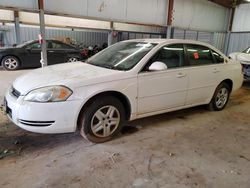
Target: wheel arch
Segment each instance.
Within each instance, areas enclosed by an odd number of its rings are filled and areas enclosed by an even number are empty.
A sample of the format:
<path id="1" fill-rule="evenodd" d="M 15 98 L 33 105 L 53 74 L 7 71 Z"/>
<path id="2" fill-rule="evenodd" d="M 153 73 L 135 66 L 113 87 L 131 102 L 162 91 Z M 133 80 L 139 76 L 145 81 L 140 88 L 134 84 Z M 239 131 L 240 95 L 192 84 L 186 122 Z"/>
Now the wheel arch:
<path id="1" fill-rule="evenodd" d="M 96 99 L 100 97 L 108 96 L 112 96 L 116 98 L 123 104 L 125 111 L 126 115 L 125 113 L 126 120 L 130 120 L 129 119 L 131 115 L 131 105 L 130 101 L 126 95 L 118 91 L 105 91 L 98 93 L 90 97 L 83 105 L 79 113 L 78 112 L 77 121 L 77 128 L 79 128 L 80 124 L 80 122 L 81 116 L 89 105 Z"/>
<path id="2" fill-rule="evenodd" d="M 233 81 L 230 79 L 226 79 L 222 81 L 219 85 L 223 83 L 225 83 L 229 86 L 230 90 L 230 94 L 232 92 L 233 88 Z"/>

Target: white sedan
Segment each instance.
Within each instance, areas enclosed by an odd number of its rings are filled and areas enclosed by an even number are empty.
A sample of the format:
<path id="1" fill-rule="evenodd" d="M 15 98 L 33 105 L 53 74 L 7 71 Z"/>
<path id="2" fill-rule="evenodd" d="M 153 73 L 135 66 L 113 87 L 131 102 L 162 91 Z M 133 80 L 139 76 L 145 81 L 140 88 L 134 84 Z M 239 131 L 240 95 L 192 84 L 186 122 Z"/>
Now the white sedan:
<path id="1" fill-rule="evenodd" d="M 230 54 L 229 57 L 234 60 L 240 61 L 241 65 L 242 64 L 244 75 L 245 80 L 250 80 L 250 47 L 249 47 L 241 52 L 235 52 Z"/>
<path id="2" fill-rule="evenodd" d="M 126 121 L 191 107 L 199 105 L 207 105 L 210 110 L 222 110 L 227 104 L 230 93 L 241 87 L 243 79 L 241 64 L 231 60 L 211 45 L 195 41 L 158 39 L 142 39 L 119 42 L 90 58 L 85 63 L 79 62 L 72 64 L 60 64 L 34 70 L 16 79 L 5 95 L 5 109 L 8 116 L 15 124 L 26 130 L 39 133 L 65 133 L 80 130 L 81 135 L 93 142 L 104 142 L 117 135 Z"/>

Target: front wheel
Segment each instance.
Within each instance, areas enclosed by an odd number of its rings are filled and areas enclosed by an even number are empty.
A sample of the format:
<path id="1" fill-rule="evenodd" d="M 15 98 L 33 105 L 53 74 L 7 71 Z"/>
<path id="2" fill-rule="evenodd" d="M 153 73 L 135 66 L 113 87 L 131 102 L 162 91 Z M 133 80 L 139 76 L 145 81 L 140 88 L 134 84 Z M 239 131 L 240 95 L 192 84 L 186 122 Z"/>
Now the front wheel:
<path id="1" fill-rule="evenodd" d="M 219 111 L 224 109 L 228 101 L 230 94 L 230 89 L 228 85 L 229 84 L 223 83 L 221 83 L 216 89 L 213 97 L 211 101 L 208 105 L 209 106 L 207 106 L 209 110 L 214 111 Z"/>
<path id="2" fill-rule="evenodd" d="M 7 56 L 3 58 L 1 63 L 4 68 L 5 69 L 10 71 L 13 70 L 17 70 L 20 66 L 20 62 L 16 57 L 12 56 Z"/>
<path id="3" fill-rule="evenodd" d="M 122 104 L 117 98 L 110 96 L 105 96 L 107 97 L 102 97 L 95 100 L 88 106 L 82 114 L 81 121 L 81 135 L 88 140 L 95 143 L 101 143 L 110 140 L 119 133 L 125 120 L 125 113 L 124 108 Z"/>

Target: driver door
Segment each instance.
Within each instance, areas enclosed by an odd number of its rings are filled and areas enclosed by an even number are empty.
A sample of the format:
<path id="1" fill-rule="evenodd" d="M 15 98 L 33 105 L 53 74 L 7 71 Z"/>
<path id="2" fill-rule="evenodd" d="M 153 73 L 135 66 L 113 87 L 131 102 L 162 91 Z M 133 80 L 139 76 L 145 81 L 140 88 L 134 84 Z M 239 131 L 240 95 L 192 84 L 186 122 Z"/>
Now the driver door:
<path id="1" fill-rule="evenodd" d="M 40 45 L 38 41 L 36 42 L 35 42 L 29 45 L 25 48 L 25 53 L 24 57 L 25 63 L 25 67 L 40 67 L 41 65 L 40 61 L 41 57 L 41 43 Z"/>
<path id="2" fill-rule="evenodd" d="M 165 46 L 158 51 L 149 61 L 142 71 L 138 76 L 138 115 L 160 111 L 163 111 L 168 109 L 180 107 L 185 105 L 187 92 L 188 82 L 188 72 L 186 67 L 185 69 L 186 64 L 184 60 L 184 49 L 182 44 L 175 44 L 166 46 Z M 156 61 L 160 61 L 167 65 L 168 68 L 166 70 L 156 71 L 149 71 L 149 66 Z"/>

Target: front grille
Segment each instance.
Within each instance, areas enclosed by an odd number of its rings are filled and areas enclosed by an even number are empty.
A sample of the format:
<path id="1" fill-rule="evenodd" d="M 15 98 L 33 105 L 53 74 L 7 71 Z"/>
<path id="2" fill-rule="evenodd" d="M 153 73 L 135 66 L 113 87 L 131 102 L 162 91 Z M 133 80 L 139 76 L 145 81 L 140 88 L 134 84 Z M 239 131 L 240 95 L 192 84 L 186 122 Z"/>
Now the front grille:
<path id="1" fill-rule="evenodd" d="M 20 98 L 18 97 L 22 94 L 13 87 L 12 88 L 12 92 L 11 90 L 12 95 L 16 97 L 16 98 Z"/>
<path id="2" fill-rule="evenodd" d="M 43 127 L 52 125 L 52 124 L 56 122 L 54 121 L 32 121 L 19 119 L 19 122 L 22 124 L 30 126 L 34 126 Z"/>

